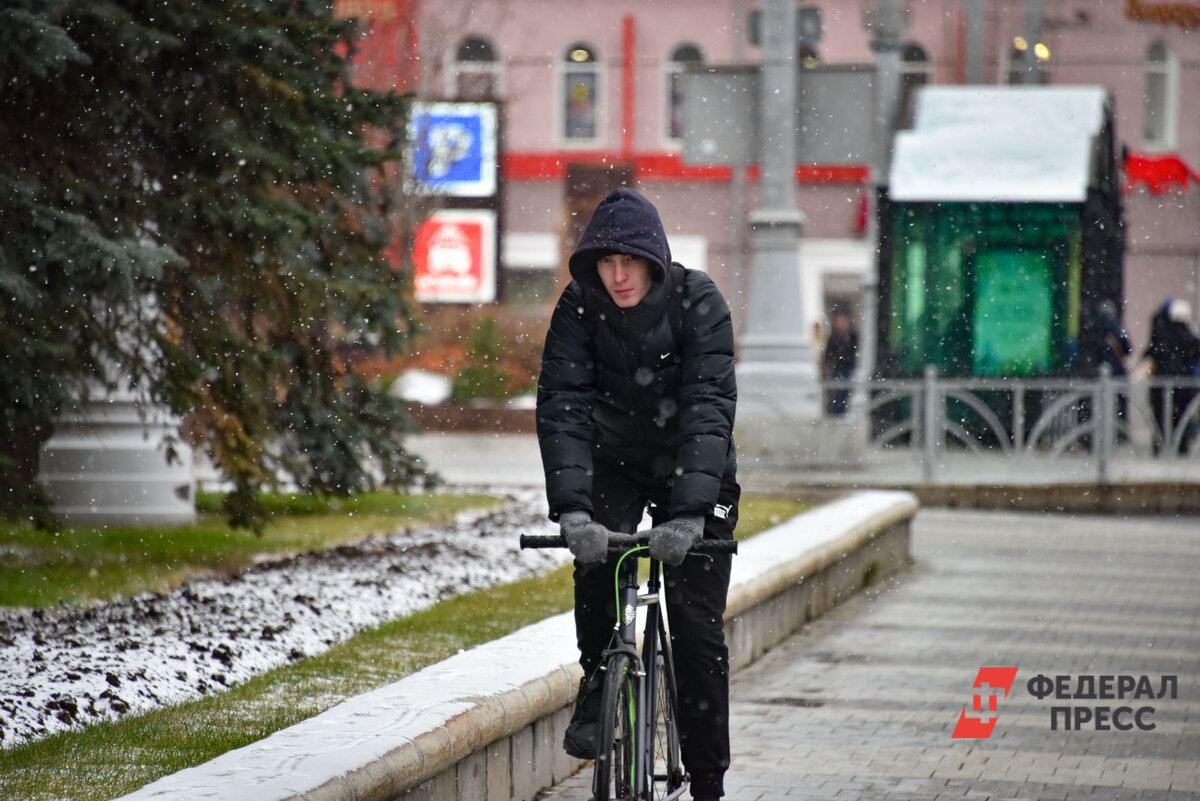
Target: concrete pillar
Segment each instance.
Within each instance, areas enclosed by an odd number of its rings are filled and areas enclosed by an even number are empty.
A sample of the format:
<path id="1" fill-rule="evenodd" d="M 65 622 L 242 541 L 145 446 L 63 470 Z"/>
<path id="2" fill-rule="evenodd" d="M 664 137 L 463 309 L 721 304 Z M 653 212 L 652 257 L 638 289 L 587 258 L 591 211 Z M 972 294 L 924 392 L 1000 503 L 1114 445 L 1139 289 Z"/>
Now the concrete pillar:
<path id="1" fill-rule="evenodd" d="M 752 265 L 745 332 L 741 341 L 738 369 L 740 441 L 751 448 L 776 442 L 776 431 L 794 427 L 795 420 L 819 417 L 819 387 L 812 355 L 811 320 L 806 319 L 801 302 L 799 247 L 805 219 L 796 204 L 795 183 L 796 154 L 795 115 L 797 70 L 796 9 L 794 0 L 766 0 L 762 11 L 763 59 L 760 88 L 761 178 L 759 204 L 750 214 Z"/>
<path id="2" fill-rule="evenodd" d="M 193 456 L 191 448 L 178 437 L 179 421 L 164 408 L 143 402 L 131 391 L 121 388 L 106 394 L 102 393 L 62 413 L 55 425 L 55 433 L 41 448 L 39 481 L 53 502 L 53 512 L 69 524 L 86 525 L 173 526 L 195 522 Z M 167 446 L 174 447 L 176 457 L 168 461 Z"/>
<path id="3" fill-rule="evenodd" d="M 965 44 L 965 80 L 968 85 L 977 85 L 985 82 L 984 66 L 985 62 L 986 20 L 985 21 L 986 0 L 965 0 L 966 39 Z"/>
<path id="4" fill-rule="evenodd" d="M 868 238 L 875 244 L 875 252 L 863 284 L 864 310 L 859 342 L 860 348 L 857 371 L 859 379 L 871 379 L 875 373 L 877 349 L 877 326 L 879 292 L 878 279 L 879 243 L 878 218 L 874 204 L 886 191 L 900 104 L 903 40 L 903 35 L 909 24 L 910 14 L 902 0 L 877 0 L 875 10 L 864 13 L 864 24 L 871 36 L 871 47 L 877 63 L 874 134 L 876 138 L 876 162 L 871 165 L 874 193 Z M 855 393 L 854 408 L 862 410 L 866 400 L 865 391 L 861 390 Z"/>

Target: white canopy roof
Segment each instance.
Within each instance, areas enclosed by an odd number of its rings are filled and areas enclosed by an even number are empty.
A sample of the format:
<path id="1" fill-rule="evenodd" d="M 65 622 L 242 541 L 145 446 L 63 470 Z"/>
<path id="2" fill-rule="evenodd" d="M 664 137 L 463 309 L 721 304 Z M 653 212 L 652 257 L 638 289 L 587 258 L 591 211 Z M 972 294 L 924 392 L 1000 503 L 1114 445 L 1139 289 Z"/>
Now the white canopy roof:
<path id="1" fill-rule="evenodd" d="M 1094 139 L 1103 126 L 1107 93 L 1102 87 L 1078 86 L 1021 87 L 927 86 L 919 91 L 914 129 L 897 133 L 889 180 L 889 195 L 893 201 L 1063 202 L 1081 202 L 1086 198 Z"/>

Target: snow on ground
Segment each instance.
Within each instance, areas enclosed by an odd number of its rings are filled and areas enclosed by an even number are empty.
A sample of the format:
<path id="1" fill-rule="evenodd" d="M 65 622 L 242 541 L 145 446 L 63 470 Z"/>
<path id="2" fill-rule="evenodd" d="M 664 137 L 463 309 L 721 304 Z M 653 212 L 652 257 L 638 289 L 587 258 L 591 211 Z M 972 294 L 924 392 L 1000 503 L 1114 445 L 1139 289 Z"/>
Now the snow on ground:
<path id="1" fill-rule="evenodd" d="M 191 700 L 220 691 L 283 664 L 321 653 L 367 628 L 413 613 L 450 596 L 542 573 L 570 558 L 565 550 L 520 551 L 519 534 L 557 534 L 557 528 L 547 520 L 545 502 L 539 493 L 525 492 L 497 513 L 465 515 L 454 524 L 377 537 L 327 552 L 266 561 L 230 578 L 195 580 L 168 594 L 143 594 L 125 601 L 70 611 L 0 610 L 0 747 L 9 747 L 64 730 Z"/>

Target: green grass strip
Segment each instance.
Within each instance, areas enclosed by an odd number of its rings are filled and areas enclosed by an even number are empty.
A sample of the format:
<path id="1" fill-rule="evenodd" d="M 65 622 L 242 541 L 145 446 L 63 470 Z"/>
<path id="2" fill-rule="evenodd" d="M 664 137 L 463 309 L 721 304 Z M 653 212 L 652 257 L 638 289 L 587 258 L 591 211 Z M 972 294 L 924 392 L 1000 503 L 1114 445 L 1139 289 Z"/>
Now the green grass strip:
<path id="1" fill-rule="evenodd" d="M 164 592 L 199 574 L 233 574 L 251 565 L 257 556 L 267 554 L 281 556 L 324 550 L 363 539 L 372 534 L 447 522 L 464 509 L 496 507 L 500 499 L 478 495 L 377 493 L 341 498 L 319 498 L 291 495 L 270 495 L 263 498 L 272 516 L 261 537 L 243 529 L 231 529 L 219 514 L 220 496 L 203 494 L 198 500 L 198 523 L 166 530 L 122 527 L 73 527 L 57 532 L 39 531 L 28 525 L 0 522 L 0 606 L 45 607 L 119 599 L 147 591 Z"/>
<path id="2" fill-rule="evenodd" d="M 27 801 L 102 801 L 126 794 L 159 778 L 253 742 L 317 714 L 353 696 L 397 680 L 445 658 L 572 608 L 571 567 L 566 565 L 546 575 L 453 598 L 421 612 L 363 633 L 322 655 L 276 669 L 218 695 L 0 751 L 0 798 Z M 803 511 L 804 505 L 795 501 L 748 496 L 742 499 L 738 538 L 748 536 Z"/>

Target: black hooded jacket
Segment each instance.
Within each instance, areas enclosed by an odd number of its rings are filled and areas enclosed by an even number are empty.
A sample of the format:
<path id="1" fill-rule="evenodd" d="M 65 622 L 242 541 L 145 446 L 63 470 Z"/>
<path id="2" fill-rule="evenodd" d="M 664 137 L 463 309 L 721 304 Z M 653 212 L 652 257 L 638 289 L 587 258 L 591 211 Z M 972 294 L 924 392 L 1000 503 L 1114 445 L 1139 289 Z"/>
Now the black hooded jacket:
<path id="1" fill-rule="evenodd" d="M 732 437 L 736 402 L 732 325 L 728 305 L 709 277 L 699 271 L 674 270 L 664 230 L 656 208 L 639 193 L 623 187 L 610 194 L 597 208 L 568 263 L 573 280 L 564 291 L 553 314 L 545 343 L 537 400 L 537 426 L 552 520 L 569 511 L 592 512 L 591 491 L 594 460 L 605 460 L 667 505 L 670 517 L 711 513 L 723 479 L 733 480 L 737 467 Z M 597 273 L 597 259 L 614 252 L 644 257 L 654 266 L 652 288 L 636 307 L 621 310 L 610 298 Z M 674 291 L 682 294 L 678 342 L 673 331 L 668 311 Z"/>

